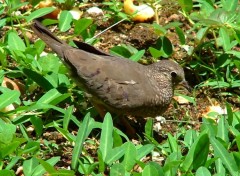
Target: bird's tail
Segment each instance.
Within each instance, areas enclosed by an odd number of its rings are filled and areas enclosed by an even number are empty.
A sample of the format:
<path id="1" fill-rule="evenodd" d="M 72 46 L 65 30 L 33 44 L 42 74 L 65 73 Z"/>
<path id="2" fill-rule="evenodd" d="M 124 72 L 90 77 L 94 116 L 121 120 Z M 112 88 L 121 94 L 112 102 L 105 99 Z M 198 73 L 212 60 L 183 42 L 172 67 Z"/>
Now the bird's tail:
<path id="1" fill-rule="evenodd" d="M 53 51 L 57 53 L 57 55 L 61 57 L 62 58 L 64 58 L 64 54 L 63 52 L 66 48 L 67 47 L 71 47 L 65 43 L 65 42 L 61 40 L 52 33 L 38 21 L 36 20 L 34 20 L 32 26 L 32 28 L 35 34 L 43 40 Z"/>

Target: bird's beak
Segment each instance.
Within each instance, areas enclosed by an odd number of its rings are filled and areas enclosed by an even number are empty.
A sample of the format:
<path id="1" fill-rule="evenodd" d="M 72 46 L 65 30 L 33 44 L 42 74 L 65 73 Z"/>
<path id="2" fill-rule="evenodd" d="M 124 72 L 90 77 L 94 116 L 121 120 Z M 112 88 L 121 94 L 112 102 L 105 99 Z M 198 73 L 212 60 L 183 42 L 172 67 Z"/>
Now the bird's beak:
<path id="1" fill-rule="evenodd" d="M 187 81 L 185 80 L 184 80 L 178 84 L 184 87 L 190 92 L 192 92 L 192 87 L 190 86 L 189 85 Z"/>

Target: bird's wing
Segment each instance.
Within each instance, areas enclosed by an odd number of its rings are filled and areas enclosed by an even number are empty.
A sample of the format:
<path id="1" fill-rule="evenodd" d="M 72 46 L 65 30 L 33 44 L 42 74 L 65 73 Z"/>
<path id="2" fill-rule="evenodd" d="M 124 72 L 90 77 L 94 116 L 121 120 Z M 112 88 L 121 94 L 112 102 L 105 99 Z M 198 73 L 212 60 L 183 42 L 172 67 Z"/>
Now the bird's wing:
<path id="1" fill-rule="evenodd" d="M 94 54 L 107 56 L 111 56 L 110 54 L 106 53 L 103 51 L 94 47 L 95 46 L 90 45 L 86 43 L 74 40 L 73 39 L 74 44 L 79 48 L 83 50 Z"/>
<path id="2" fill-rule="evenodd" d="M 76 71 L 78 78 L 77 78 L 81 84 L 88 92 L 102 100 L 103 102 L 115 107 L 121 108 L 126 107 L 141 106 L 144 102 L 141 100 L 146 97 L 148 84 L 144 74 L 144 66 L 138 63 L 133 62 L 129 60 L 112 56 L 106 56 L 98 55 L 87 52 L 75 48 L 73 49 L 64 51 L 64 57 L 67 62 L 71 64 L 72 69 Z"/>

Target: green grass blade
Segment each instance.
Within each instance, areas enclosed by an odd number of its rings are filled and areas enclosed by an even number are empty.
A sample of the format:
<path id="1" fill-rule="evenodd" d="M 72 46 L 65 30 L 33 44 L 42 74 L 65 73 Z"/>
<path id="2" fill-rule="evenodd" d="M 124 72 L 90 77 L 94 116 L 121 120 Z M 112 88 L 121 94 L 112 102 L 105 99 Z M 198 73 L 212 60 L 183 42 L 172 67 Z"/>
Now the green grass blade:
<path id="1" fill-rule="evenodd" d="M 213 147 L 215 155 L 215 157 L 219 157 L 222 161 L 223 163 L 229 171 L 231 174 L 232 175 L 236 175 L 240 174 L 238 171 L 237 163 L 236 162 L 233 157 L 225 148 L 217 139 L 213 138 L 211 138 L 210 141 Z"/>
<path id="2" fill-rule="evenodd" d="M 113 125 L 112 118 L 110 114 L 111 113 L 107 113 L 104 118 L 100 140 L 100 149 L 102 153 L 103 160 L 105 161 L 106 158 L 109 151 L 112 150 L 113 146 Z"/>
<path id="3" fill-rule="evenodd" d="M 75 142 L 75 146 L 73 150 L 72 160 L 72 164 L 71 165 L 74 170 L 76 170 L 78 165 L 78 161 L 79 157 L 82 152 L 83 145 L 85 140 L 87 136 L 87 132 L 89 127 L 90 113 L 88 113 L 84 118 L 83 122 L 82 122 L 81 126 L 78 131 L 77 137 Z"/>

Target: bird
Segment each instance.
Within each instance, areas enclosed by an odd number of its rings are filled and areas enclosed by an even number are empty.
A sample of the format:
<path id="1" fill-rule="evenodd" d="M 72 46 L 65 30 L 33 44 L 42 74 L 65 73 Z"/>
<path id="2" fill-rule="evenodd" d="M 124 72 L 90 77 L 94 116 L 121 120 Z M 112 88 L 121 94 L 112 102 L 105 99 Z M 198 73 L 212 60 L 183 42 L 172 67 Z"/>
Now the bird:
<path id="1" fill-rule="evenodd" d="M 126 115 L 138 117 L 154 117 L 162 115 L 167 109 L 171 102 L 174 92 L 175 87 L 179 84 L 182 84 L 185 88 L 190 89 L 185 77 L 183 68 L 179 64 L 172 60 L 161 60 L 149 65 L 144 65 L 126 58 L 114 56 L 100 50 L 84 42 L 74 41 L 76 47 L 69 46 L 66 42 L 61 40 L 56 36 L 47 28 L 41 24 L 38 20 L 34 20 L 31 27 L 35 34 L 41 39 L 59 56 L 62 61 L 69 69 L 71 78 L 76 81 L 78 86 L 84 91 L 89 99 L 96 108 L 103 116 L 107 112 L 113 113 L 121 115 Z"/>

